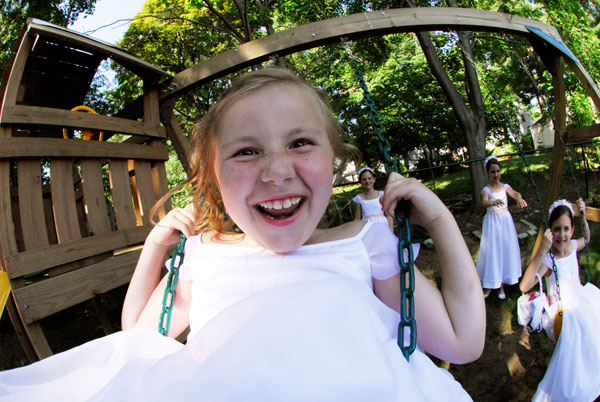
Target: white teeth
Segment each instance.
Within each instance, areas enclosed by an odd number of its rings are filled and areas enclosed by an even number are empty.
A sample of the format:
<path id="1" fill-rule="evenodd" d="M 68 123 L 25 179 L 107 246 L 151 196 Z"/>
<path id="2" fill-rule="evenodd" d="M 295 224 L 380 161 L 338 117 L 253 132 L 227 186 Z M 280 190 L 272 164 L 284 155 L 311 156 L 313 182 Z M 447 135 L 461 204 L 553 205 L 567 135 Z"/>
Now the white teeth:
<path id="1" fill-rule="evenodd" d="M 281 200 L 276 200 L 272 202 L 268 201 L 259 203 L 259 204 L 262 208 L 267 209 L 279 210 L 284 208 L 288 208 L 300 202 L 301 201 L 301 197 L 290 197 L 292 198 L 288 198 Z"/>

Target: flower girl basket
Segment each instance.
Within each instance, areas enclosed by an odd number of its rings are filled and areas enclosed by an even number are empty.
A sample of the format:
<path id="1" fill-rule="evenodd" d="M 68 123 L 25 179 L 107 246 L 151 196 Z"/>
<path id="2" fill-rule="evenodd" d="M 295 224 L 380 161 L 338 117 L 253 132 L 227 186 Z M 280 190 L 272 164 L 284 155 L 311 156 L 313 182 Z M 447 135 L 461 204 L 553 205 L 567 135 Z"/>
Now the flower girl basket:
<path id="1" fill-rule="evenodd" d="M 517 303 L 518 322 L 525 327 L 528 333 L 535 331 L 539 332 L 544 329 L 550 341 L 554 344 L 559 337 L 562 326 L 562 310 L 560 307 L 560 301 L 549 305 L 547 297 L 543 290 L 543 285 L 541 276 L 537 274 L 539 285 L 539 290 L 524 294 L 518 298 Z"/>

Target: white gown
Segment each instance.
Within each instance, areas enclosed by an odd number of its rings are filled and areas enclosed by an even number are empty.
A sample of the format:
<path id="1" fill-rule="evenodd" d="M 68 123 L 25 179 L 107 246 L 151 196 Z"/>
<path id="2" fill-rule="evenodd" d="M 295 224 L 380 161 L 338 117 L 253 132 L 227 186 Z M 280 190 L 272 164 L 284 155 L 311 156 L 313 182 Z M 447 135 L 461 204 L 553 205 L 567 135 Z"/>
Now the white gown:
<path id="1" fill-rule="evenodd" d="M 368 223 L 356 236 L 346 239 L 305 246 L 282 256 L 265 249 L 221 244 L 203 244 L 199 235 L 188 239 L 180 280 L 192 280 L 191 331 L 185 346 L 148 329 L 124 331 L 99 339 L 25 367 L 0 373 L 0 401 L 27 400 L 68 401 L 165 401 L 328 401 L 471 401 L 470 397 L 446 370 L 439 368 L 418 348 L 406 362 L 397 345 L 398 314 L 375 297 L 372 290 L 372 278 L 385 279 L 397 274 L 396 240 L 388 226 Z"/>
<path id="2" fill-rule="evenodd" d="M 362 199 L 360 195 L 356 195 L 352 200 L 361 206 L 362 217 L 361 221 L 371 221 L 381 223 L 388 224 L 387 219 L 381 208 L 381 204 L 379 200 L 384 195 L 384 191 L 380 191 L 378 198 L 367 200 Z"/>
<path id="3" fill-rule="evenodd" d="M 559 259 L 555 259 L 558 272 L 563 314 L 562 329 L 550 363 L 533 399 L 534 402 L 561 401 L 583 402 L 594 401 L 600 394 L 600 290 L 591 283 L 582 286 L 579 277 L 579 267 L 577 257 L 577 240 L 572 240 L 573 246 L 573 252 L 569 255 Z M 556 293 L 556 282 L 554 272 L 546 280 L 548 296 Z M 547 266 L 552 267 L 551 257 L 548 253 L 542 262 Z"/>
<path id="4" fill-rule="evenodd" d="M 503 191 L 496 193 L 492 192 L 487 186 L 482 189 L 482 193 L 487 191 L 490 201 L 502 198 L 504 205 L 488 207 L 487 212 L 483 219 L 482 234 L 476 267 L 484 289 L 499 289 L 503 283 L 510 285 L 516 284 L 521 276 L 522 272 L 520 249 L 516 229 L 511 215 L 507 207 L 508 199 L 506 190 L 511 186 L 504 184 Z"/>

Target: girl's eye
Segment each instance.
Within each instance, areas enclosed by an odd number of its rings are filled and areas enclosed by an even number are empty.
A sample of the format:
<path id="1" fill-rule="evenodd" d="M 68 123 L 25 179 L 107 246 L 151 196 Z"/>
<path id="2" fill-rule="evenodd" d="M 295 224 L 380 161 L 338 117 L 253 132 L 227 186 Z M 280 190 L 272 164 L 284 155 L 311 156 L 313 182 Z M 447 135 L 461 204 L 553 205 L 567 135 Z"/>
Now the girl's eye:
<path id="1" fill-rule="evenodd" d="M 238 151 L 233 154 L 233 157 L 242 156 L 252 156 L 257 154 L 257 152 L 255 150 L 251 149 L 243 149 Z"/>
<path id="2" fill-rule="evenodd" d="M 291 148 L 298 148 L 314 144 L 310 140 L 304 139 L 299 139 L 297 140 L 296 140 L 292 143 Z"/>

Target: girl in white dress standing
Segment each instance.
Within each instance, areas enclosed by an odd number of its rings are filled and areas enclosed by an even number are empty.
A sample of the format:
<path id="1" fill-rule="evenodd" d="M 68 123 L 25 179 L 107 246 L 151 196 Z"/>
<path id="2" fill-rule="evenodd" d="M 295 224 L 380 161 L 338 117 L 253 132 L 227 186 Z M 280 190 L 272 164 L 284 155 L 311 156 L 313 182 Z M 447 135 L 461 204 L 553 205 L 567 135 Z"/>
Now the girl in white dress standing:
<path id="1" fill-rule="evenodd" d="M 560 401 L 583 402 L 594 401 L 600 394 L 600 290 L 591 283 L 581 286 L 577 253 L 590 241 L 590 233 L 585 214 L 585 202 L 580 198 L 577 202 L 578 211 L 583 215 L 583 236 L 572 240 L 574 213 L 572 205 L 567 200 L 559 200 L 553 203 L 549 211 L 549 228 L 545 232 L 540 247 L 530 263 L 520 283 L 521 291 L 528 292 L 537 282 L 537 275 L 545 278 L 550 312 L 561 307 L 563 311 L 562 326 L 556 347 L 546 372 L 533 398 L 534 402 Z M 550 252 L 552 252 L 558 274 L 558 293 L 556 277 Z"/>
<path id="2" fill-rule="evenodd" d="M 376 181 L 373 169 L 369 167 L 363 167 L 358 172 L 358 179 L 363 188 L 362 192 L 354 197 L 353 200 L 356 204 L 354 218 L 354 220 L 372 221 L 387 224 L 393 231 L 394 227 L 394 223 L 391 216 L 387 216 L 382 209 L 380 201 L 384 194 L 384 192 L 375 190 L 374 187 Z"/>
<path id="3" fill-rule="evenodd" d="M 417 181 L 391 174 L 382 201 L 383 209 L 392 213 L 399 199 L 411 202 L 410 221 L 427 229 L 435 242 L 441 268 L 442 284 L 440 290 L 416 269 L 414 299 L 418 349 L 406 361 L 396 343 L 401 293 L 396 238 L 386 226 L 357 220 L 330 229 L 316 229 L 331 197 L 334 169 L 346 149 L 324 94 L 286 70 L 268 69 L 253 72 L 237 79 L 193 130 L 194 170 L 190 181 L 195 189 L 191 208 L 171 210 L 153 229 L 146 240 L 128 290 L 122 313 L 123 332 L 107 336 L 21 369 L 0 373 L 0 395 L 17 400 L 102 400 L 311 401 L 471 400 L 469 396 L 448 372 L 434 365 L 424 352 L 453 363 L 467 363 L 481 356 L 485 333 L 485 307 L 474 264 L 454 218 L 437 196 Z M 160 278 L 162 263 L 169 249 L 178 241 L 181 231 L 187 238 L 168 337 L 176 337 L 189 326 L 191 331 L 184 346 L 156 331 L 166 280 Z M 243 233 L 227 230 L 233 222 Z"/>
<path id="4" fill-rule="evenodd" d="M 489 184 L 482 189 L 481 194 L 483 207 L 487 208 L 483 221 L 480 245 L 476 267 L 484 290 L 484 297 L 488 296 L 492 289 L 498 289 L 498 298 L 505 299 L 504 284 L 512 285 L 517 283 L 521 275 L 521 260 L 520 249 L 516 229 L 511 215 L 508 209 L 508 200 L 507 195 L 515 199 L 521 209 L 528 205 L 519 192 L 515 191 L 510 185 L 501 182 L 501 167 L 497 157 L 490 156 L 484 161 L 489 180 Z"/>

